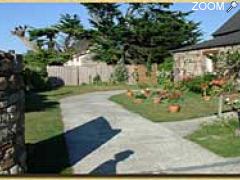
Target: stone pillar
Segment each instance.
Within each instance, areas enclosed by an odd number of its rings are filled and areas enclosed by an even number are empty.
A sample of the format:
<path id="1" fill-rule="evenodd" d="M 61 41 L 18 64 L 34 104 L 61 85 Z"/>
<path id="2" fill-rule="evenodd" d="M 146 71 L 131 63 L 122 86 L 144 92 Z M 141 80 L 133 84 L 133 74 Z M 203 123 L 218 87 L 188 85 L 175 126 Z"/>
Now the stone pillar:
<path id="1" fill-rule="evenodd" d="M 13 54 L 13 52 L 7 53 L 0 51 L 0 174 L 18 174 L 24 172 L 26 169 L 26 153 L 25 149 L 24 128 L 24 85 L 23 80 L 21 76 L 22 66 L 22 60 L 20 55 Z"/>

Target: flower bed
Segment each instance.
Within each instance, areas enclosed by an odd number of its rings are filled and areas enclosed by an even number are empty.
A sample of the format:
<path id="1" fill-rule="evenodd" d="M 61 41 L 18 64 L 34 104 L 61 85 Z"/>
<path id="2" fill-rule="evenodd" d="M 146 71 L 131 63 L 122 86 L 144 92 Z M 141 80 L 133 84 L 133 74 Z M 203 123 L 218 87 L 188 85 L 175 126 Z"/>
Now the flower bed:
<path id="1" fill-rule="evenodd" d="M 148 118 L 150 120 L 157 122 L 174 121 L 185 120 L 194 118 L 207 116 L 216 114 L 218 111 L 218 98 L 216 97 L 211 98 L 209 101 L 205 101 L 200 94 L 196 94 L 191 92 L 187 92 L 182 95 L 181 109 L 178 113 L 169 113 L 168 107 L 171 104 L 167 96 L 168 93 L 163 91 L 152 91 L 151 96 L 147 98 L 146 97 L 138 103 L 133 101 L 137 98 L 134 96 L 130 98 L 124 94 L 116 95 L 110 98 L 113 101 L 120 104 L 127 109 L 136 113 L 138 113 L 144 117 Z M 154 103 L 156 97 L 159 97 L 159 93 L 163 97 L 160 103 Z M 230 109 L 226 107 L 225 111 Z M 139 91 L 133 93 L 140 93 Z"/>

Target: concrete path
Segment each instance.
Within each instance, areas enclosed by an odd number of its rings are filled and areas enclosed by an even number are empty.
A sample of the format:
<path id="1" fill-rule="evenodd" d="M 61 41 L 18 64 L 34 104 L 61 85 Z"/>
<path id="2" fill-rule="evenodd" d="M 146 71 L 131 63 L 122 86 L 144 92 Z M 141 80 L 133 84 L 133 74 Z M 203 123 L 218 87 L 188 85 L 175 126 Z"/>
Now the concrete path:
<path id="1" fill-rule="evenodd" d="M 182 121 L 164 122 L 161 123 L 161 125 L 173 131 L 177 134 L 181 136 L 181 137 L 185 137 L 200 128 L 200 126 L 204 124 L 213 122 L 218 120 L 217 114 L 213 116 L 197 118 L 189 120 Z M 222 116 L 227 119 L 228 118 L 237 118 L 237 114 L 233 112 L 226 112 L 228 113 L 223 113 L 223 115 Z"/>
<path id="2" fill-rule="evenodd" d="M 65 127 L 65 136 L 69 152 L 70 163 L 72 166 L 75 174 L 165 174 L 214 173 L 240 173 L 240 159 L 225 159 L 216 155 L 194 143 L 183 138 L 171 128 L 166 127 L 160 123 L 154 123 L 134 113 L 128 111 L 107 99 L 113 95 L 121 93 L 123 91 L 109 91 L 107 92 L 98 92 L 82 95 L 70 97 L 61 100 L 61 105 L 63 120 Z"/>

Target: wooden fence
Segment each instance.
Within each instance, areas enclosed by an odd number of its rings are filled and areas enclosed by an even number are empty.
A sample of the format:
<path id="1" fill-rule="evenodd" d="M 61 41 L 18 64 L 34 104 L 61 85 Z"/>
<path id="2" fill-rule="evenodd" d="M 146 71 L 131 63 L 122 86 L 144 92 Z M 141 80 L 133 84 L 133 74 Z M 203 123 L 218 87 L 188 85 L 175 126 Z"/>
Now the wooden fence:
<path id="1" fill-rule="evenodd" d="M 111 79 L 111 75 L 114 71 L 114 66 L 112 65 L 108 65 L 104 63 L 99 63 L 93 66 L 85 66 L 87 67 L 81 66 L 49 66 L 47 67 L 48 77 L 57 80 L 61 81 L 65 85 L 80 85 L 84 83 L 88 84 L 93 82 L 93 78 L 97 76 L 98 74 L 103 82 L 107 82 Z M 128 83 L 134 85 L 135 81 L 132 75 L 134 71 L 138 70 L 137 71 L 139 75 L 139 82 L 144 83 L 151 81 L 152 83 L 156 83 L 157 79 L 156 77 L 157 65 L 153 65 L 151 78 L 150 78 L 146 76 L 147 70 L 145 66 L 143 65 L 127 65 L 127 67 L 129 74 L 129 78 Z"/>

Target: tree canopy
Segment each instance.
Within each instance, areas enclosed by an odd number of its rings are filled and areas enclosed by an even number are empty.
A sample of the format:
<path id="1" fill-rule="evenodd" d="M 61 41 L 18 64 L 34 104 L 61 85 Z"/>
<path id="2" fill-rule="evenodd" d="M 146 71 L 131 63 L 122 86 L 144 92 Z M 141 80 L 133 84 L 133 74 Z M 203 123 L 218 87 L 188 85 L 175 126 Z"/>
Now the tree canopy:
<path id="1" fill-rule="evenodd" d="M 97 59 L 110 63 L 115 63 L 123 56 L 126 63 L 161 63 L 165 57 L 169 56 L 171 50 L 184 46 L 194 44 L 198 41 L 201 34 L 199 30 L 199 24 L 186 19 L 192 12 L 185 13 L 177 11 L 171 11 L 170 8 L 171 4 L 161 3 L 133 3 L 127 4 L 126 11 L 120 10 L 123 4 L 83 4 L 88 10 L 90 17 L 90 21 L 95 31 L 94 36 L 95 48 L 93 49 L 96 54 Z"/>
<path id="2" fill-rule="evenodd" d="M 170 55 L 170 50 L 185 46 L 194 44 L 199 41 L 201 34 L 199 27 L 199 23 L 188 20 L 189 15 L 193 12 L 186 12 L 174 11 L 170 9 L 172 4 L 162 3 L 127 3 L 123 4 L 117 3 L 82 3 L 88 11 L 91 28 L 88 29 L 82 25 L 79 15 L 73 15 L 67 14 L 61 15 L 58 22 L 49 27 L 37 28 L 28 28 L 29 41 L 36 43 L 41 51 L 50 51 L 54 54 L 59 53 L 67 53 L 71 54 L 78 53 L 83 49 L 86 50 L 91 45 L 91 49 L 95 54 L 96 60 L 102 61 L 115 64 L 122 58 L 125 63 L 143 64 L 160 63 Z"/>
<path id="3" fill-rule="evenodd" d="M 73 15 L 68 14 L 64 14 L 60 16 L 59 22 L 49 27 L 37 28 L 30 28 L 28 31 L 30 39 L 30 41 L 36 41 L 39 47 L 39 49 L 45 49 L 49 50 L 64 51 L 64 52 L 75 49 L 74 48 L 74 46 L 77 41 L 84 37 L 86 31 L 81 23 L 79 16 L 75 14 Z"/>

